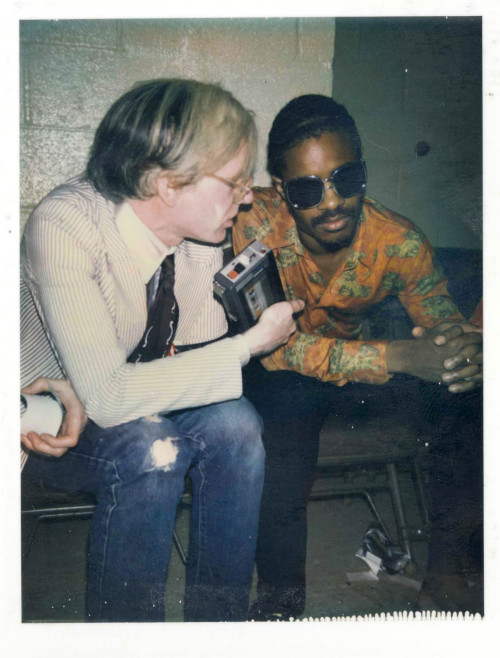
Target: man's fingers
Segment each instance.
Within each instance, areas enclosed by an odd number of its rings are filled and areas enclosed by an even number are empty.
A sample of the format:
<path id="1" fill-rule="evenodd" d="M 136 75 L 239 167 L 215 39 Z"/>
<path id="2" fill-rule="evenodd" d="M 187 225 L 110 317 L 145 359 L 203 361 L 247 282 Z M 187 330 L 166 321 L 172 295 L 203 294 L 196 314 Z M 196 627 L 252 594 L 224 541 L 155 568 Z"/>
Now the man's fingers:
<path id="1" fill-rule="evenodd" d="M 62 435 L 55 437 L 52 435 L 44 433 L 40 434 L 33 432 L 29 432 L 27 435 L 27 439 L 32 443 L 34 449 L 38 450 L 41 448 L 46 447 L 58 450 L 63 448 L 65 450 L 70 447 L 73 447 L 76 443 L 74 437 Z"/>
<path id="2" fill-rule="evenodd" d="M 483 334 L 483 328 L 469 323 L 462 323 L 461 325 L 463 329 L 464 333 L 476 333 Z"/>
<path id="3" fill-rule="evenodd" d="M 24 446 L 30 450 L 33 450 L 33 445 L 32 443 L 26 435 L 22 434 L 21 435 L 21 442 Z"/>
<path id="4" fill-rule="evenodd" d="M 463 334 L 473 333 L 478 334 L 482 334 L 482 329 L 476 326 L 466 322 L 451 322 L 445 321 L 436 325 L 432 328 L 427 328 L 420 326 L 415 326 L 412 330 L 412 336 L 415 338 L 420 338 L 426 336 L 430 331 L 434 337 L 434 341 L 436 345 L 441 346 L 446 344 L 451 340 Z"/>
<path id="5" fill-rule="evenodd" d="M 460 325 L 453 325 L 443 330 L 435 337 L 434 341 L 436 345 L 444 345 L 448 343 L 455 338 L 463 335 L 464 331 Z"/>
<path id="6" fill-rule="evenodd" d="M 305 302 L 303 300 L 299 299 L 294 299 L 289 301 L 290 305 L 292 306 L 293 312 L 294 314 L 303 310 L 305 306 Z"/>
<path id="7" fill-rule="evenodd" d="M 81 417 L 65 416 L 60 432 L 56 440 L 59 441 L 63 440 L 65 445 L 68 447 L 73 447 L 77 445 L 80 434 L 86 422 Z"/>
<path id="8" fill-rule="evenodd" d="M 453 370 L 464 364 L 475 364 L 482 365 L 483 361 L 483 355 L 482 346 L 477 344 L 472 344 L 465 347 L 459 352 L 453 356 L 444 360 L 444 367 L 448 370 Z"/>
<path id="9" fill-rule="evenodd" d="M 42 377 L 37 379 L 29 385 L 20 390 L 22 392 L 30 395 L 34 395 L 40 392 L 45 392 L 50 390 L 50 380 Z"/>
<path id="10" fill-rule="evenodd" d="M 449 372 L 445 372 L 442 376 L 442 380 L 447 384 L 458 381 L 462 379 L 466 379 L 476 377 L 482 373 L 482 369 L 478 365 L 474 364 L 470 364 L 462 368 Z"/>
<path id="11" fill-rule="evenodd" d="M 459 382 L 451 384 L 447 389 L 452 393 L 462 393 L 473 390 L 479 386 L 479 384 L 472 380 L 463 380 Z"/>
<path id="12" fill-rule="evenodd" d="M 456 357 L 460 358 L 463 354 L 467 358 L 475 357 L 478 353 L 482 351 L 482 336 L 476 333 L 466 333 L 448 341 L 443 349 L 443 359 L 447 360 Z"/>
<path id="13" fill-rule="evenodd" d="M 62 434 L 56 437 L 49 434 L 41 434 L 40 439 L 47 445 L 55 449 L 65 448 L 66 449 L 73 447 L 77 444 L 78 437 L 77 435 L 76 440 L 74 436 L 69 436 L 65 434 Z"/>
<path id="14" fill-rule="evenodd" d="M 59 442 L 59 439 L 50 435 L 46 434 L 39 435 L 31 431 L 27 436 L 28 441 L 33 445 L 30 449 L 36 452 L 55 457 L 61 457 L 68 449 L 68 447 L 64 445 L 64 440 Z"/>

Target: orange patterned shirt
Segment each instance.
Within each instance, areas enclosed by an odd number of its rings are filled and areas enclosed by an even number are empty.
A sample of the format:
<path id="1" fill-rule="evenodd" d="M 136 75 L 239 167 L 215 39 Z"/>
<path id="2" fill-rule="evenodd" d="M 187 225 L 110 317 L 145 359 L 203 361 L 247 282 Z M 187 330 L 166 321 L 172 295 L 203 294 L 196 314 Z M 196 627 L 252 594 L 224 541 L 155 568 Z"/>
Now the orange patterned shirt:
<path id="1" fill-rule="evenodd" d="M 324 281 L 318 267 L 300 240 L 296 225 L 284 202 L 274 188 L 254 188 L 254 201 L 249 211 L 241 211 L 233 231 L 233 243 L 236 254 L 256 238 L 273 250 L 287 299 L 300 298 L 306 302 L 306 307 L 298 320 L 298 329 L 286 344 L 261 360 L 268 370 L 291 370 L 342 386 L 349 381 L 381 384 L 387 382 L 386 350 L 387 340 L 363 340 L 361 332 L 363 317 L 370 307 L 391 293 L 397 295 L 415 324 L 430 327 L 444 320 L 464 320 L 448 292 L 445 277 L 428 240 L 413 223 L 372 200 L 365 199 L 357 232 L 346 261 L 328 283 Z"/>

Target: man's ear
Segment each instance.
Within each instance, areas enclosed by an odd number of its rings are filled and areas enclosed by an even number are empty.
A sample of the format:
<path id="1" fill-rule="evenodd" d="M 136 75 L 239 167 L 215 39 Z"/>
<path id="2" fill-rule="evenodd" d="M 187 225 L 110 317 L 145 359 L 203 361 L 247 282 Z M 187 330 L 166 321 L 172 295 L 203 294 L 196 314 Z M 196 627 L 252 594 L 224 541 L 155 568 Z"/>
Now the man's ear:
<path id="1" fill-rule="evenodd" d="M 282 198 L 285 199 L 285 196 L 282 183 L 282 180 L 274 176 L 270 177 L 272 178 L 273 184 L 276 189 Z"/>
<path id="2" fill-rule="evenodd" d="M 157 193 L 161 200 L 169 207 L 173 207 L 174 205 L 180 188 L 174 184 L 168 172 L 162 172 L 157 176 L 156 185 Z"/>

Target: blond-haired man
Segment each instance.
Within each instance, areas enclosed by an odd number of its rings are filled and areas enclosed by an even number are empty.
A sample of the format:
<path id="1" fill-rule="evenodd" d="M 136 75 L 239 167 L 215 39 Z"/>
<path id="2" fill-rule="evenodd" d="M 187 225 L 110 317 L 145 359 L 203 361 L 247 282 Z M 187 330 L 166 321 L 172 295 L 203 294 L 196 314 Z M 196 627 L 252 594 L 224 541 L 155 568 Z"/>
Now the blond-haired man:
<path id="1" fill-rule="evenodd" d="M 220 246 L 241 202 L 251 203 L 250 179 L 256 150 L 256 133 L 252 115 L 221 87 L 188 80 L 153 80 L 135 86 L 114 103 L 98 127 L 85 174 L 72 179 L 50 193 L 35 210 L 26 227 L 23 248 L 23 276 L 43 327 L 42 338 L 51 349 L 52 362 L 39 371 L 30 363 L 30 375 L 46 375 L 57 370 L 70 381 L 89 419 L 80 437 L 57 439 L 28 433 L 22 440 L 32 452 L 23 471 L 25 477 L 40 479 L 52 486 L 93 492 L 98 499 L 91 529 L 86 613 L 90 621 L 160 621 L 164 619 L 164 593 L 175 514 L 188 472 L 194 489 L 185 604 L 185 620 L 239 620 L 246 618 L 264 465 L 260 417 L 242 395 L 241 369 L 252 356 L 267 352 L 286 341 L 295 328 L 292 314 L 302 308 L 302 302 L 284 302 L 269 309 L 257 325 L 242 335 L 224 339 L 227 327 L 223 309 L 212 297 L 212 277 L 223 261 Z M 27 330 L 24 354 L 37 356 Z"/>

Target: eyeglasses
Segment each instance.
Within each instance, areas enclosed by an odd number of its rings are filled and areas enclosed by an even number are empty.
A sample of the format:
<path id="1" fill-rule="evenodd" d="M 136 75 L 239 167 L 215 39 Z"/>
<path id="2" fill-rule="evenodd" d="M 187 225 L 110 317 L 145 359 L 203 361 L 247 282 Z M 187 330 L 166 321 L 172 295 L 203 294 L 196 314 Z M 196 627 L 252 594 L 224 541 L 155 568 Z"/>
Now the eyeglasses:
<path id="1" fill-rule="evenodd" d="M 244 185 L 238 181 L 233 181 L 217 175 L 215 174 L 207 174 L 208 176 L 216 179 L 232 188 L 234 197 L 234 202 L 237 203 L 243 199 L 251 190 L 252 179 L 250 176 Z"/>
<path id="2" fill-rule="evenodd" d="M 287 201 L 294 208 L 301 210 L 309 209 L 318 205 L 323 201 L 325 190 L 333 188 L 340 197 L 347 198 L 364 194 L 366 187 L 367 174 L 364 160 L 359 161 L 345 164 L 335 170 L 330 177 L 323 179 L 316 176 L 307 176 L 293 179 L 283 183 L 283 187 Z M 332 183 L 327 188 L 324 183 Z"/>

